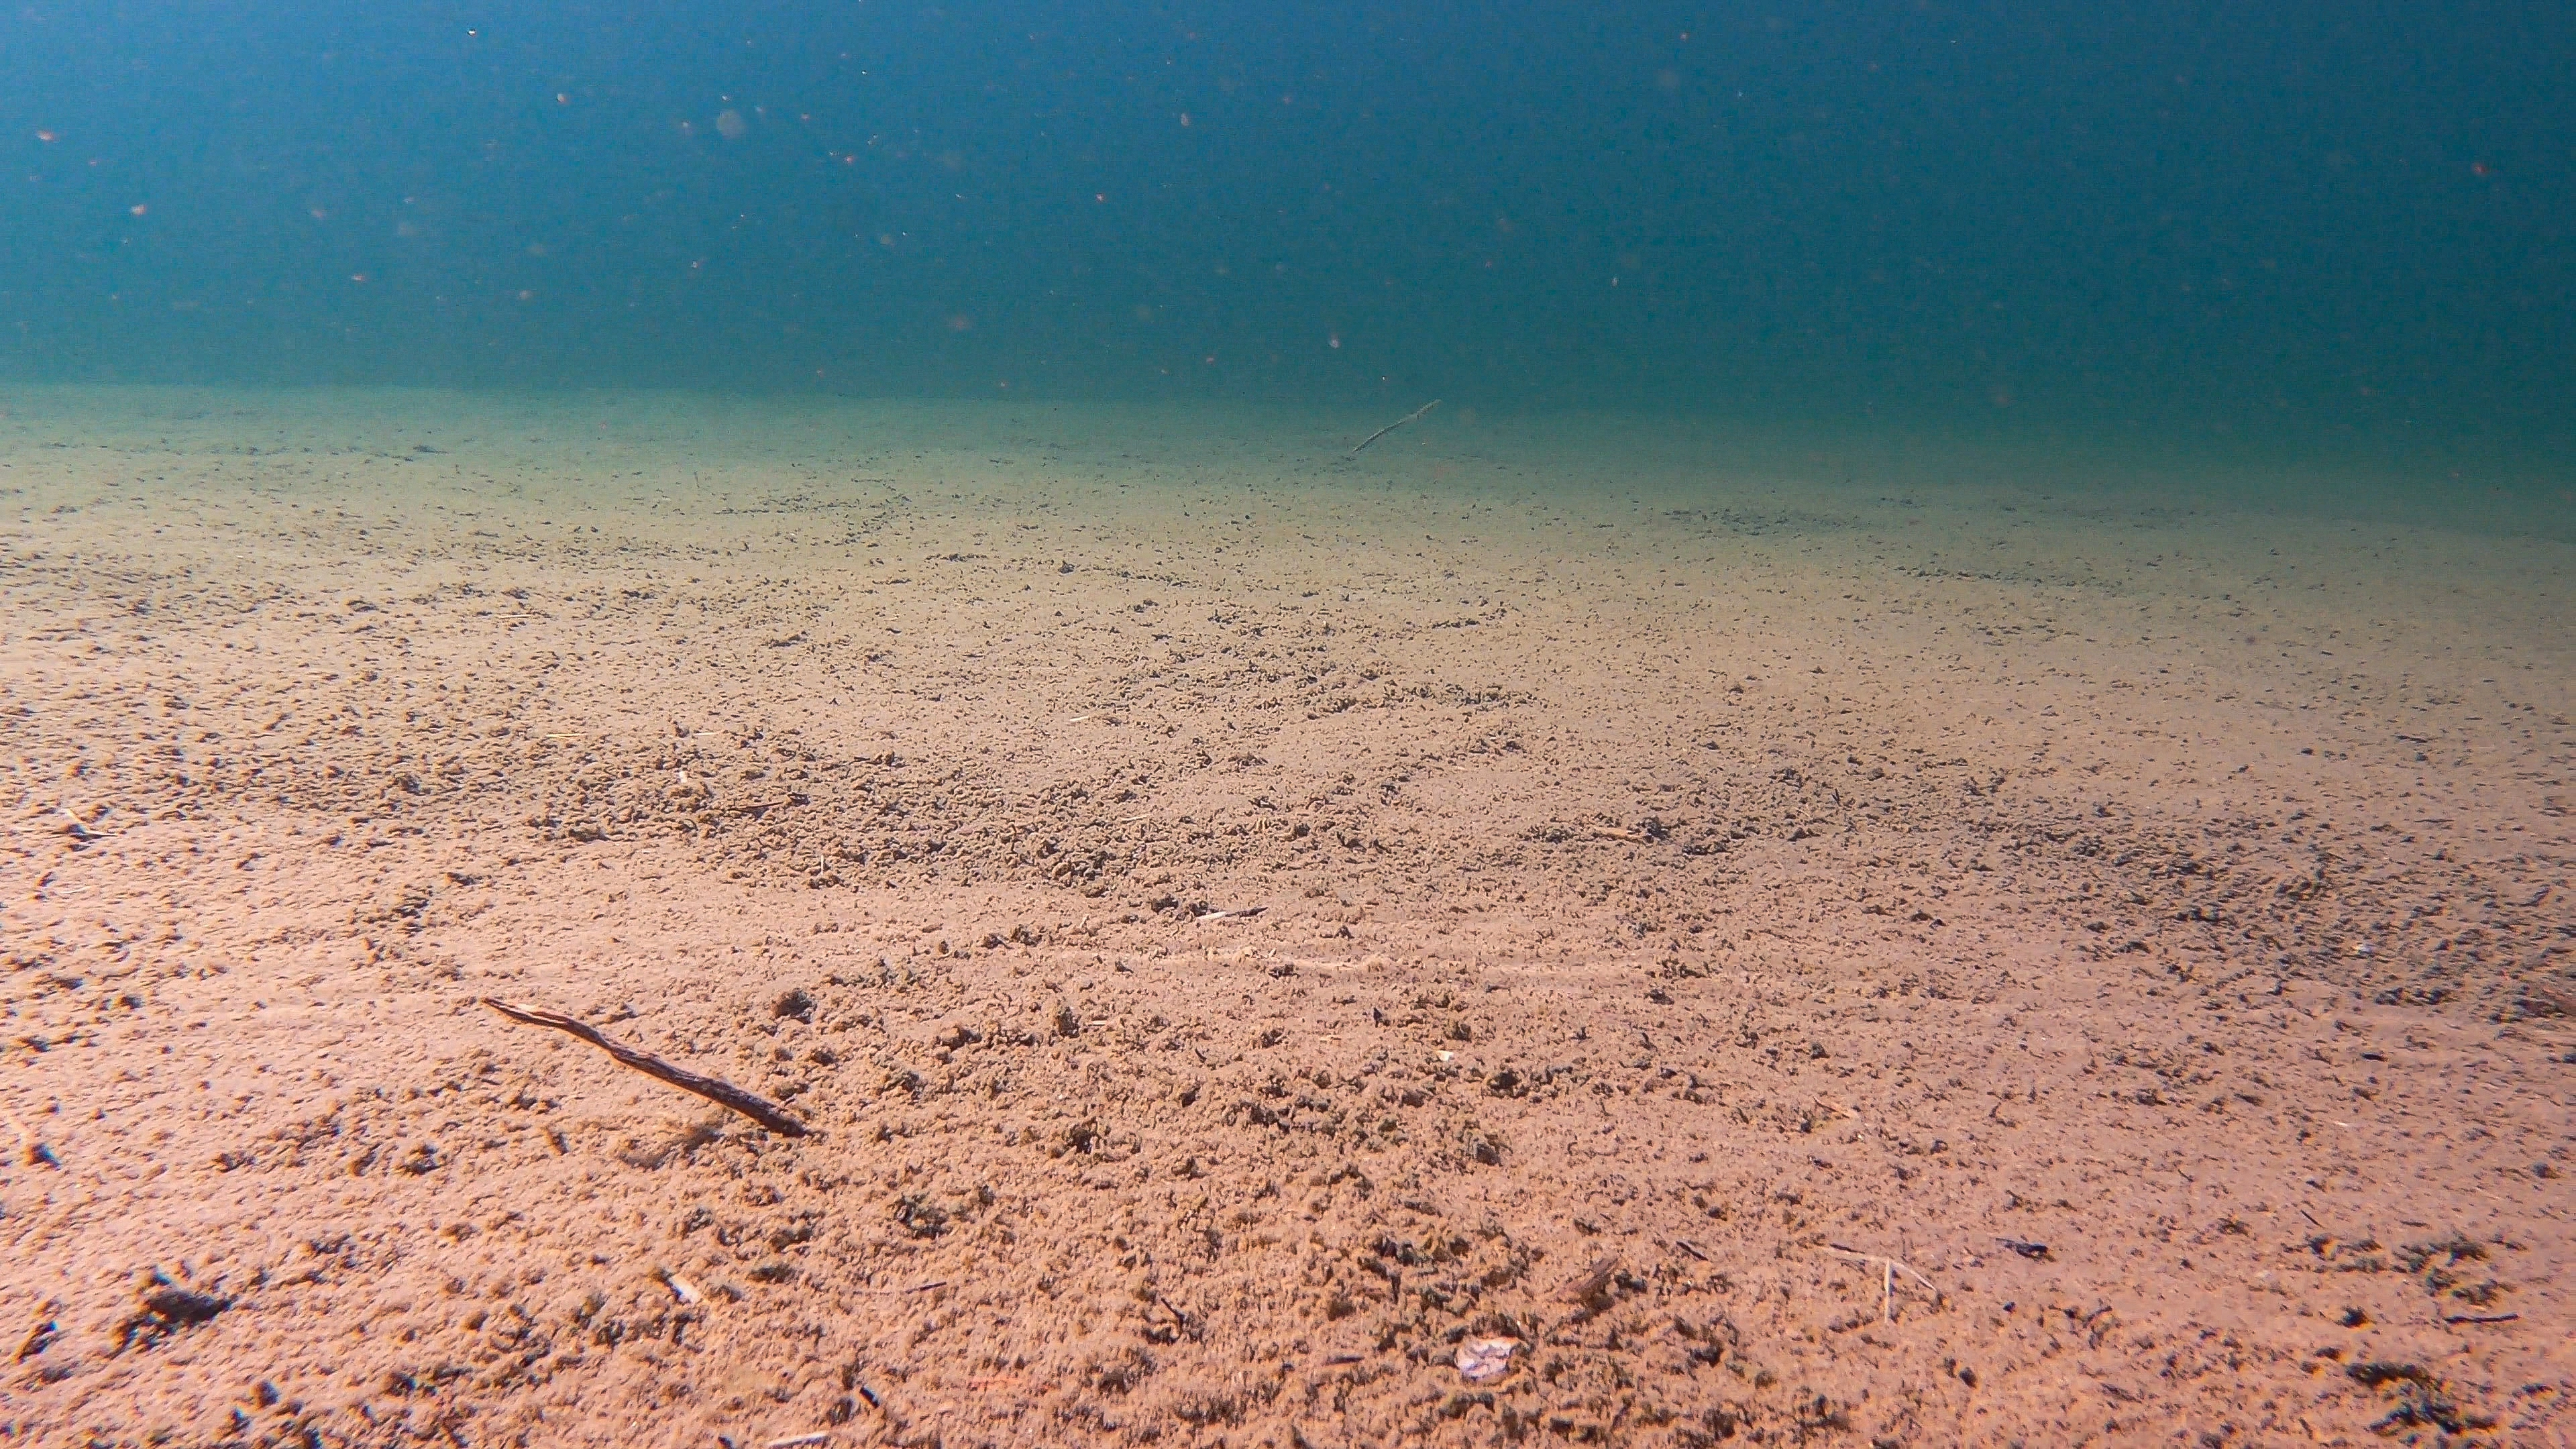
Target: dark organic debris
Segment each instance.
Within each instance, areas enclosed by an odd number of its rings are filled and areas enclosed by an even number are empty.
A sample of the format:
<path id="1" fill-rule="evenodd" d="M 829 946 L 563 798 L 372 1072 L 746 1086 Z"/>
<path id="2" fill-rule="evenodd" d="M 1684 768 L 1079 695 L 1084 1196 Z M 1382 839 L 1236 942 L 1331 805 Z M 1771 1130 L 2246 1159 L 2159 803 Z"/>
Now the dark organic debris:
<path id="1" fill-rule="evenodd" d="M 120 1349 L 137 1347 L 150 1348 L 184 1328 L 208 1323 L 235 1304 L 236 1299 L 182 1288 L 155 1273 L 153 1280 L 155 1286 L 141 1296 L 138 1308 L 120 1327 Z"/>
<path id="2" fill-rule="evenodd" d="M 2494 1418 L 2465 1412 L 2447 1393 L 2441 1379 L 2419 1364 L 2371 1361 L 2350 1366 L 2345 1372 L 2353 1380 L 2367 1388 L 2393 1388 L 2400 1398 L 2396 1408 L 2371 1426 L 2384 1436 L 2412 1426 L 2434 1428 L 2449 1436 L 2492 1428 Z"/>

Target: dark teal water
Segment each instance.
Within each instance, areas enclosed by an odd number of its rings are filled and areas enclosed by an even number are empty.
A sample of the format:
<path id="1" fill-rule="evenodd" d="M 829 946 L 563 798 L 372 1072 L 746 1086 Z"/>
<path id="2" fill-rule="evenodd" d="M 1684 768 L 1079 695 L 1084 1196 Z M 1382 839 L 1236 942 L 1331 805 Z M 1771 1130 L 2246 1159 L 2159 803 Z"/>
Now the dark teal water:
<path id="1" fill-rule="evenodd" d="M 2576 7 L 2544 3 L 1619 5 L 1127 3 L 299 4 L 32 4 L 0 18 L 0 381 L 431 383 L 498 389 L 645 386 L 864 393 L 1471 403 L 1495 411 L 1580 406 L 2208 444 L 2291 458 L 2350 456 L 2552 496 L 2566 484 L 2576 304 Z"/>

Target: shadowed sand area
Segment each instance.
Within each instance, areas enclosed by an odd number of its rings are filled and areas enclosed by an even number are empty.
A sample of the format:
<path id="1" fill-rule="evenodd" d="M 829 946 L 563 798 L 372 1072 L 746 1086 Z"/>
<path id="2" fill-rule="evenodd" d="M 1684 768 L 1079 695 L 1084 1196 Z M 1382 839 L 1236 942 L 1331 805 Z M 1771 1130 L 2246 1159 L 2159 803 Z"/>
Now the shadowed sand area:
<path id="1" fill-rule="evenodd" d="M 0 423 L 0 991 L 2 1440 L 27 1443 L 746 1444 L 829 1430 L 832 1443 L 2342 1442 L 2479 1427 L 2564 1443 L 2576 1384 L 2568 1226 L 2576 999 L 2570 505 L 2548 494 L 2435 517 L 2322 474 L 2291 483 L 1914 445 L 1696 436 L 1618 419 L 1482 420 L 1456 402 L 1346 460 L 1380 415 L 1073 406 L 69 391 L 14 394 Z M 815 1134 L 790 1141 L 473 1003 L 527 1001 L 785 1103 Z M 1462 1341 L 1519 1340 L 1505 1378 L 1465 1382 Z"/>

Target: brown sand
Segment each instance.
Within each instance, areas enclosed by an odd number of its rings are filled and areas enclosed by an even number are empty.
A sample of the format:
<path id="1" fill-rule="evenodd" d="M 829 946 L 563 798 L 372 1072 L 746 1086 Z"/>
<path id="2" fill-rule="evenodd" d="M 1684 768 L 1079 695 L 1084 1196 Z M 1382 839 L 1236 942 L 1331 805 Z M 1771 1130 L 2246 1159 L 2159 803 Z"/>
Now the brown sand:
<path id="1" fill-rule="evenodd" d="M 1810 455 L 1587 424 L 1494 426 L 1455 406 L 1336 463 L 1374 421 L 1124 410 L 91 392 L 17 396 L 0 422 L 0 928 L 8 1022 L 0 1073 L 0 1444 L 829 1444 L 2158 1443 L 2569 1442 L 2576 1372 L 2570 1241 L 2576 913 L 2569 880 L 2576 548 L 2084 481 L 2045 461 Z M 528 1001 L 788 1104 L 815 1132 L 791 1141 L 474 1001 Z M 1517 1339 L 1506 1377 L 1466 1382 L 1462 1342 Z"/>

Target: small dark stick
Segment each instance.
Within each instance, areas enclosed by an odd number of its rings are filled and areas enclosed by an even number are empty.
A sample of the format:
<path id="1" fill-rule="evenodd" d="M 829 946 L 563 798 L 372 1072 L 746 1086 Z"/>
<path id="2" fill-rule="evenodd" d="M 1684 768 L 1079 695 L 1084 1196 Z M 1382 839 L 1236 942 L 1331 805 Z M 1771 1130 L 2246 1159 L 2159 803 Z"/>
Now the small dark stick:
<path id="1" fill-rule="evenodd" d="M 1594 1261 L 1580 1274 L 1560 1287 L 1557 1294 L 1560 1299 L 1590 1308 L 1617 1275 L 1620 1264 L 1617 1256 L 1607 1256 Z"/>
<path id="2" fill-rule="evenodd" d="M 480 1003 L 515 1022 L 558 1029 L 602 1049 L 621 1064 L 747 1116 L 773 1132 L 792 1138 L 807 1135 L 809 1129 L 770 1101 L 723 1080 L 690 1072 L 654 1055 L 618 1043 L 587 1024 L 558 1013 L 483 997 Z"/>
<path id="3" fill-rule="evenodd" d="M 1404 417 L 1378 429 L 1354 447 L 1348 456 L 1353 458 L 1387 433 L 1416 420 L 1440 404 L 1440 399 L 1434 399 Z"/>

